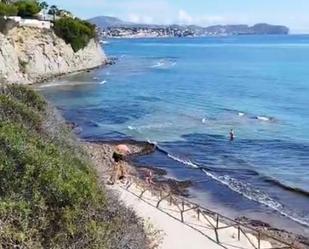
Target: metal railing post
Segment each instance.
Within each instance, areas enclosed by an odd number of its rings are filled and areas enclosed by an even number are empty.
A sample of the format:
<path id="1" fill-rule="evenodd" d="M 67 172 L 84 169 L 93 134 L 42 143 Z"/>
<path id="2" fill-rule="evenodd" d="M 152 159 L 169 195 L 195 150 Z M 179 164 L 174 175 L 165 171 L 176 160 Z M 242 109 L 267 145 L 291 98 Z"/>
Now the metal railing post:
<path id="1" fill-rule="evenodd" d="M 217 213 L 216 218 L 216 228 L 219 228 L 219 215 Z"/>
<path id="2" fill-rule="evenodd" d="M 160 196 L 156 206 L 160 210 L 159 206 L 162 201 L 165 200 L 171 205 L 174 203 L 178 208 L 180 212 L 181 218 L 181 222 L 185 223 L 184 222 L 184 213 L 190 210 L 197 209 L 197 218 L 200 222 L 201 219 L 200 214 L 204 217 L 214 231 L 215 233 L 217 243 L 220 244 L 219 235 L 219 230 L 227 228 L 232 226 L 236 229 L 238 229 L 238 242 L 241 238 L 241 232 L 244 236 L 252 246 L 256 249 L 261 249 L 261 239 L 264 235 L 266 239 L 271 239 L 281 243 L 281 244 L 286 246 L 284 247 L 279 247 L 282 249 L 295 249 L 300 248 L 295 245 L 295 241 L 291 243 L 275 237 L 257 229 L 255 229 L 245 224 L 238 222 L 227 217 L 221 215 L 206 208 L 200 206 L 192 202 L 185 200 L 176 196 L 174 200 L 171 192 L 165 195 L 166 191 L 165 193 L 161 188 L 159 191 L 155 192 L 155 196 Z M 242 228 L 252 230 L 256 236 L 257 242 L 253 242 Z M 144 188 L 144 185 L 141 192 L 138 197 L 142 199 L 144 194 L 149 191 L 149 187 Z M 220 216 L 225 220 L 232 222 L 229 226 L 224 223 L 220 226 Z M 122 189 L 130 192 L 129 189 L 132 185 L 132 183 Z M 210 214 L 210 216 L 205 215 L 205 213 Z M 138 182 L 137 185 L 142 186 Z M 185 210 L 187 204 L 188 208 Z M 211 217 L 211 220 L 208 218 Z"/>
<path id="3" fill-rule="evenodd" d="M 184 200 L 182 200 L 182 205 L 181 203 L 182 207 L 182 208 L 180 212 L 181 216 L 181 222 L 184 223 Z"/>
<path id="4" fill-rule="evenodd" d="M 219 224 L 219 216 L 217 213 L 216 218 L 216 225 L 215 230 L 216 240 L 218 244 L 220 243 L 219 238 L 218 232 Z"/>

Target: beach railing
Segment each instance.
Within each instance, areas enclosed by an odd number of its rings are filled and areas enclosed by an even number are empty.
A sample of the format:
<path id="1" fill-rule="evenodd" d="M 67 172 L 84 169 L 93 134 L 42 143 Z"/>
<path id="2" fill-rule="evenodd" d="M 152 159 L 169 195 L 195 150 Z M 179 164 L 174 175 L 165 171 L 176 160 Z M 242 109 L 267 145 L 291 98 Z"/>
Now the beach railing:
<path id="1" fill-rule="evenodd" d="M 282 239 L 255 228 L 249 225 L 235 220 L 208 209 L 198 204 L 192 202 L 185 198 L 176 195 L 169 191 L 163 190 L 163 189 L 152 184 L 147 184 L 138 178 L 134 178 L 134 180 L 122 188 L 130 193 L 135 195 L 142 200 L 150 204 L 145 196 L 148 191 L 152 196 L 156 196 L 156 199 L 154 207 L 164 212 L 160 205 L 161 205 L 163 201 L 167 201 L 171 207 L 173 204 L 177 209 L 178 216 L 173 215 L 174 218 L 196 230 L 213 241 L 224 248 L 228 247 L 220 239 L 220 231 L 231 228 L 235 228 L 237 231 L 237 240 L 239 241 L 243 238 L 245 238 L 251 246 L 250 248 L 257 249 L 300 249 L 292 242 L 287 242 Z M 186 222 L 185 214 L 194 210 L 196 219 L 200 221 L 202 217 L 207 226 L 202 228 L 211 229 L 214 233 L 214 239 L 209 237 L 202 229 Z M 267 248 L 261 246 L 261 241 L 268 241 L 272 246 Z M 140 191 L 138 194 L 129 190 L 134 186 Z"/>

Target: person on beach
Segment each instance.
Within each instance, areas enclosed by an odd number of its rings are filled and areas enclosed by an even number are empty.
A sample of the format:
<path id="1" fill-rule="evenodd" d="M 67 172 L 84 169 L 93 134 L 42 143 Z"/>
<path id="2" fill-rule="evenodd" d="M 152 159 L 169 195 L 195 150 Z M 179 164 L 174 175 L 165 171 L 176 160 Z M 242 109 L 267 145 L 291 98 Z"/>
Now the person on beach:
<path id="1" fill-rule="evenodd" d="M 153 174 L 151 170 L 148 170 L 146 176 L 145 180 L 148 185 L 154 184 L 153 183 Z"/>
<path id="2" fill-rule="evenodd" d="M 235 134 L 233 129 L 231 129 L 229 134 L 230 140 L 230 141 L 234 141 L 235 137 Z"/>
<path id="3" fill-rule="evenodd" d="M 124 178 L 123 173 L 123 171 L 121 167 L 121 162 L 123 159 L 123 155 L 115 151 L 112 156 L 112 158 L 114 162 L 114 166 L 113 171 L 108 181 L 109 184 L 113 185 L 119 178 L 123 179 Z"/>
<path id="4" fill-rule="evenodd" d="M 108 181 L 108 183 L 112 185 L 116 183 L 119 179 L 122 183 L 126 179 L 127 173 L 126 167 L 124 164 L 124 159 L 125 155 L 122 153 L 129 153 L 129 150 L 127 146 L 123 145 L 120 145 L 116 147 L 116 152 L 115 150 L 112 156 L 112 157 L 115 163 L 113 172 L 114 171 Z"/>
<path id="5" fill-rule="evenodd" d="M 123 182 L 125 179 L 127 175 L 127 173 L 125 165 L 124 166 L 123 162 L 120 162 L 118 165 L 119 169 L 118 167 L 118 176 L 117 180 L 119 180 Z"/>

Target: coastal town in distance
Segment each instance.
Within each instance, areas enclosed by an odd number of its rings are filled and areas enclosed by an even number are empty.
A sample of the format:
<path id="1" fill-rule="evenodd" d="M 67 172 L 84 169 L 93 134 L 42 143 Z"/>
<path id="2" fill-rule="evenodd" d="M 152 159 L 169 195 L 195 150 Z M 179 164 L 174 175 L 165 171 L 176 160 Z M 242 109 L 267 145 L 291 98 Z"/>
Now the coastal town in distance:
<path id="1" fill-rule="evenodd" d="M 99 36 L 103 39 L 106 38 L 143 38 L 176 37 L 193 37 L 216 36 L 243 35 L 285 35 L 289 34 L 289 27 L 278 25 L 273 25 L 265 23 L 260 23 L 250 26 L 245 24 L 233 25 L 217 25 L 205 27 L 194 25 L 165 25 L 143 24 L 126 22 L 114 17 L 100 16 L 89 19 L 89 21 L 97 26 Z"/>

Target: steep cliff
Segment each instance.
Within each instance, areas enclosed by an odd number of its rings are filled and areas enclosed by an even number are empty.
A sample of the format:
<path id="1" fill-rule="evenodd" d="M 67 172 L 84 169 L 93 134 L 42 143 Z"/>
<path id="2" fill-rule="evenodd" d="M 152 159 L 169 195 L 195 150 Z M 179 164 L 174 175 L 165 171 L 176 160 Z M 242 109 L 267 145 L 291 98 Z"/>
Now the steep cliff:
<path id="1" fill-rule="evenodd" d="M 92 39 L 85 48 L 75 53 L 70 45 L 65 43 L 62 39 L 56 36 L 53 31 L 26 27 L 16 27 L 9 31 L 7 35 L 0 34 L 0 81 L 7 83 L 29 84 L 42 81 L 51 77 L 64 74 L 83 70 L 98 67 L 106 62 L 106 57 L 99 44 Z"/>

